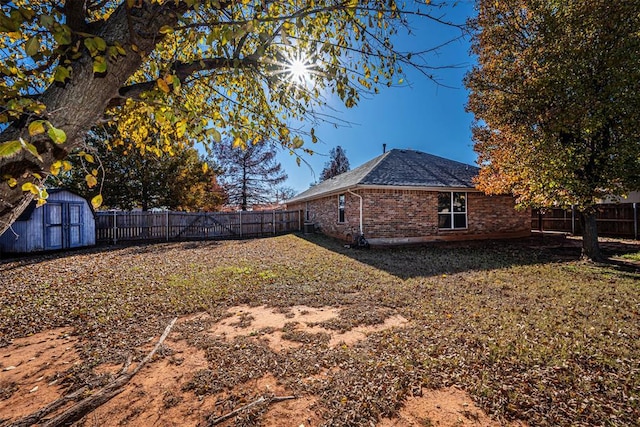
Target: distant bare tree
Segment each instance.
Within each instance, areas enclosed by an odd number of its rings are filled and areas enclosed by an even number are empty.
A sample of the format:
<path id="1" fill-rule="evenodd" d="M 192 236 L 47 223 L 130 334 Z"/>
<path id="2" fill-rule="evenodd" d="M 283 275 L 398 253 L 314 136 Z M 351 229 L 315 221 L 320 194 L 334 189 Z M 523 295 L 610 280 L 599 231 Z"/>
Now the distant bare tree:
<path id="1" fill-rule="evenodd" d="M 279 202 L 283 202 L 295 196 L 296 192 L 292 187 L 285 186 L 281 186 L 277 188 L 276 188 L 274 192 L 274 202 L 279 203 Z"/>
<path id="2" fill-rule="evenodd" d="M 274 188 L 287 179 L 287 174 L 283 171 L 280 163 L 276 161 L 276 154 L 275 147 L 267 143 L 251 145 L 245 148 L 233 146 L 227 143 L 215 144 L 214 154 L 218 164 L 222 170 L 219 180 L 228 197 L 227 204 L 239 206 L 241 210 L 246 211 L 251 205 L 268 203 L 272 202 Z"/>
<path id="3" fill-rule="evenodd" d="M 320 182 L 324 181 L 338 175 L 350 170 L 350 166 L 349 161 L 346 156 L 346 151 L 342 147 L 338 145 L 330 151 L 330 160 L 325 164 L 324 168 L 321 173 L 320 178 Z"/>

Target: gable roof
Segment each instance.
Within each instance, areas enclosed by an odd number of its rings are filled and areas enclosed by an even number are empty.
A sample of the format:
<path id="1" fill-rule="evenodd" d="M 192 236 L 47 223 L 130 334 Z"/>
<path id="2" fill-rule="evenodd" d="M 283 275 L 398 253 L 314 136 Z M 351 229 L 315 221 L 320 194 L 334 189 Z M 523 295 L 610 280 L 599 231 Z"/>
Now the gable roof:
<path id="1" fill-rule="evenodd" d="M 417 187 L 474 189 L 473 178 L 478 174 L 479 168 L 473 166 L 415 150 L 392 149 L 354 169 L 322 182 L 310 188 L 287 201 L 287 203 L 298 202 L 311 199 L 349 189 L 364 186 Z"/>

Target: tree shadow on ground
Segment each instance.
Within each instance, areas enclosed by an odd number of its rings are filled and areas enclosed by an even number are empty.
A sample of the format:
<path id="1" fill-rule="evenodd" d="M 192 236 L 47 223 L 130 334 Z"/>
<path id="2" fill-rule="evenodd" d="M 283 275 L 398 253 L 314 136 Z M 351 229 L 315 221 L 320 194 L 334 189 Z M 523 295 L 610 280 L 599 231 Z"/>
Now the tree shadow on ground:
<path id="1" fill-rule="evenodd" d="M 66 258 L 77 256 L 99 256 L 103 253 L 119 250 L 124 254 L 141 254 L 150 253 L 157 254 L 170 251 L 178 248 L 185 250 L 198 249 L 204 247 L 213 247 L 219 245 L 221 241 L 211 240 L 193 241 L 149 242 L 124 242 L 116 244 L 99 244 L 95 246 L 61 250 L 31 253 L 3 254 L 0 258 L 0 271 L 8 271 L 26 266 L 37 264 L 54 259 L 63 260 Z"/>
<path id="2" fill-rule="evenodd" d="M 581 240 L 573 238 L 569 239 L 563 234 L 545 234 L 537 233 L 528 238 L 501 240 L 477 240 L 461 242 L 437 242 L 406 246 L 380 247 L 368 249 L 358 249 L 349 247 L 345 242 L 318 234 L 301 234 L 300 237 L 312 243 L 403 279 L 451 274 L 469 271 L 482 271 L 528 265 L 571 262 L 581 260 Z M 635 264 L 621 260 L 618 256 L 628 253 L 640 252 L 640 242 L 628 241 L 613 241 L 601 242 L 604 255 L 617 258 L 607 265 L 625 271 L 640 272 L 640 263 Z"/>
<path id="3" fill-rule="evenodd" d="M 0 271 L 8 271 L 30 265 L 36 265 L 40 263 L 54 259 L 63 260 L 70 257 L 87 255 L 88 256 L 98 256 L 103 253 L 117 251 L 121 251 L 123 255 L 132 254 L 140 255 L 143 254 L 158 254 L 167 253 L 176 249 L 183 250 L 199 250 L 203 248 L 214 248 L 224 242 L 233 241 L 241 245 L 253 239 L 225 239 L 221 240 L 205 239 L 184 239 L 182 240 L 160 241 L 123 241 L 116 244 L 100 243 L 94 246 L 60 250 L 45 251 L 30 253 L 13 253 L 0 254 Z M 270 239 L 281 235 L 275 235 L 266 237 L 258 237 L 255 239 Z"/>

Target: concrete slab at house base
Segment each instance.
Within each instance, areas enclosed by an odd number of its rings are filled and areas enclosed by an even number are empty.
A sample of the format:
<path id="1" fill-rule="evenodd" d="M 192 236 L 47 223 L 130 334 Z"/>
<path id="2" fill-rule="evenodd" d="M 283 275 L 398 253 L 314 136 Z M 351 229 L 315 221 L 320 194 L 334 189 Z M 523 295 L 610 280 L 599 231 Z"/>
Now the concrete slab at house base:
<path id="1" fill-rule="evenodd" d="M 373 247 L 401 246 L 404 245 L 416 245 L 428 243 L 445 242 L 452 242 L 472 240 L 495 240 L 508 239 L 527 238 L 531 236 L 531 231 L 520 231 L 516 232 L 495 233 L 480 235 L 450 235 L 428 236 L 412 237 L 390 238 L 367 238 L 367 242 Z"/>

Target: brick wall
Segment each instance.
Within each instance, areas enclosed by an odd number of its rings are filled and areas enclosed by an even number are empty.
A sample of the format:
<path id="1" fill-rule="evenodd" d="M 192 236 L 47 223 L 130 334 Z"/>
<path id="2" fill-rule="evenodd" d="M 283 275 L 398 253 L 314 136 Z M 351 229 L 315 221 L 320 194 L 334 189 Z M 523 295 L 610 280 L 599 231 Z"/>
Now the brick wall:
<path id="1" fill-rule="evenodd" d="M 345 222 L 338 222 L 338 194 L 317 199 L 308 203 L 309 211 L 308 216 L 318 230 L 327 235 L 341 239 L 350 240 L 359 234 L 359 199 L 355 196 L 345 192 Z M 287 204 L 287 209 L 296 210 L 302 210 L 304 214 L 303 218 L 307 218 L 306 211 L 307 203 L 299 204 Z"/>
<path id="2" fill-rule="evenodd" d="M 481 193 L 468 193 L 468 224 L 469 230 L 476 234 L 505 233 L 530 232 L 531 228 L 530 219 L 531 214 L 530 209 L 520 210 L 515 210 L 515 201 L 513 197 L 509 196 L 488 196 Z"/>
<path id="3" fill-rule="evenodd" d="M 467 198 L 467 228 L 458 230 L 438 230 L 438 218 L 437 205 L 438 193 L 420 190 L 360 189 L 354 192 L 363 197 L 363 226 L 365 235 L 369 242 L 382 244 L 405 243 L 439 240 L 460 240 L 478 238 L 520 237 L 530 234 L 530 210 L 517 211 L 514 207 L 515 203 L 511 196 L 489 196 L 476 192 L 469 192 Z M 338 194 L 308 202 L 311 221 L 325 234 L 338 238 L 347 240 L 357 235 L 359 227 L 359 198 L 346 192 L 345 223 L 338 222 Z M 297 209 L 305 211 L 306 203 L 287 205 L 287 209 Z"/>
<path id="4" fill-rule="evenodd" d="M 437 193 L 414 190 L 370 190 L 361 191 L 364 200 L 365 234 L 366 238 L 389 238 L 430 236 L 438 233 L 437 220 Z"/>

